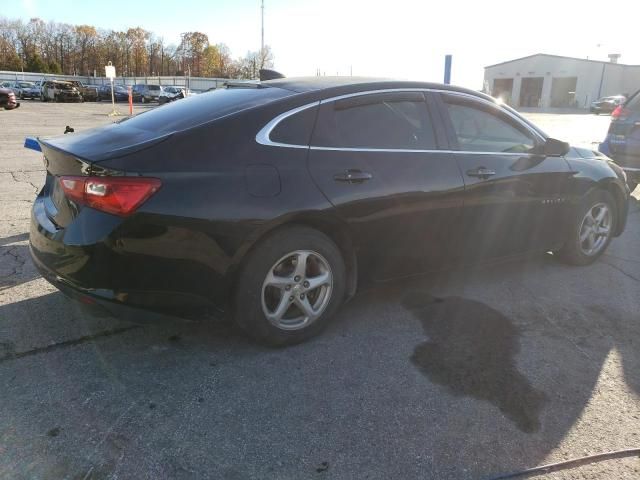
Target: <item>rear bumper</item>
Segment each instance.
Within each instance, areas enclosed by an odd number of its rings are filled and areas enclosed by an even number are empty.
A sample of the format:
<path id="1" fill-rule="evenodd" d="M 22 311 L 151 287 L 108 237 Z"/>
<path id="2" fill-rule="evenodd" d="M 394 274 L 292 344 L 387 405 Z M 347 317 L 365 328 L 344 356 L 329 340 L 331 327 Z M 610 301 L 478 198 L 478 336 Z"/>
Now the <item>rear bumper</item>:
<path id="1" fill-rule="evenodd" d="M 221 294 L 225 287 L 224 278 L 213 275 L 211 271 L 190 261 L 162 256 L 160 251 L 154 255 L 158 239 L 153 233 L 153 225 L 142 225 L 141 229 L 146 232 L 148 238 L 138 238 L 125 224 L 123 219 L 87 208 L 82 209 L 76 219 L 64 229 L 58 229 L 47 216 L 42 194 L 36 200 L 32 209 L 30 235 L 30 250 L 34 263 L 44 278 L 67 295 L 86 305 L 96 305 L 116 316 L 135 320 L 145 311 L 169 315 L 186 319 L 200 318 L 209 313 L 221 312 L 224 305 L 216 295 L 208 295 L 216 290 Z M 168 245 L 167 249 L 176 251 L 180 245 Z"/>
<path id="2" fill-rule="evenodd" d="M 42 277 L 54 286 L 68 298 L 78 303 L 85 311 L 98 316 L 108 315 L 134 323 L 143 324 L 172 324 L 204 318 L 209 311 L 204 309 L 190 311 L 186 314 L 169 309 L 143 308 L 118 301 L 115 291 L 100 289 L 89 289 L 73 284 L 50 269 L 39 258 L 30 245 L 30 251 L 33 262 Z"/>

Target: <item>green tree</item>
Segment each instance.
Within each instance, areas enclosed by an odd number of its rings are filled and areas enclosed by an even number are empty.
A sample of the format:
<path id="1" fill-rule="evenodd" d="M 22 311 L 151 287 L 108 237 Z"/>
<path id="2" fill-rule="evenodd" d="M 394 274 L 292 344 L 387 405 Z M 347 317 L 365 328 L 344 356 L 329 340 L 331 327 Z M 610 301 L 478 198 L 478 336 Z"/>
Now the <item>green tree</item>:
<path id="1" fill-rule="evenodd" d="M 28 59 L 25 70 L 31 72 L 44 73 L 48 73 L 48 66 L 38 54 L 34 54 Z"/>
<path id="2" fill-rule="evenodd" d="M 57 74 L 61 74 L 62 70 L 59 64 L 54 60 L 53 60 L 48 63 L 48 72 L 50 73 Z"/>

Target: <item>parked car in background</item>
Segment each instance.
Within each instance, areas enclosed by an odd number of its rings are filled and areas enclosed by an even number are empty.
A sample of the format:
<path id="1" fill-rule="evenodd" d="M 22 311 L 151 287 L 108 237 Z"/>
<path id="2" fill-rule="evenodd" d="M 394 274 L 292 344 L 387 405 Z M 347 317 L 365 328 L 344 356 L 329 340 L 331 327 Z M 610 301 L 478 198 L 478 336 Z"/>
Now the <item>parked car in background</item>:
<path id="1" fill-rule="evenodd" d="M 98 101 L 98 86 L 88 85 L 76 80 L 70 80 L 69 82 L 79 91 L 84 101 Z"/>
<path id="2" fill-rule="evenodd" d="M 82 102 L 83 99 L 80 93 L 74 85 L 69 82 L 63 81 L 49 80 L 44 82 L 41 95 L 42 101 L 46 102 L 50 101 L 61 102 Z"/>
<path id="3" fill-rule="evenodd" d="M 41 100 L 42 98 L 42 89 L 45 82 L 45 80 L 41 80 L 34 82 L 34 85 L 37 90 L 38 90 Z"/>
<path id="4" fill-rule="evenodd" d="M 617 95 L 615 96 L 611 96 L 600 98 L 599 100 L 592 102 L 590 108 L 590 112 L 595 114 L 606 113 L 611 113 L 620 105 L 624 104 L 626 100 L 626 97 L 622 95 Z"/>
<path id="5" fill-rule="evenodd" d="M 120 85 L 114 85 L 113 88 L 114 99 L 116 102 L 121 101 L 128 101 L 128 90 L 126 86 Z M 111 93 L 111 85 L 107 84 L 99 87 L 98 90 L 98 100 L 100 101 L 105 100 L 110 102 L 112 98 Z"/>
<path id="6" fill-rule="evenodd" d="M 161 94 L 158 99 L 159 103 L 162 104 L 170 102 L 178 99 L 185 98 L 191 96 L 196 95 L 196 93 L 183 86 L 163 86 L 162 88 L 163 90 Z"/>
<path id="7" fill-rule="evenodd" d="M 4 82 L 0 82 L 0 88 L 9 89 L 13 91 L 13 86 L 14 82 L 12 81 L 2 81 Z"/>
<path id="8" fill-rule="evenodd" d="M 13 90 L 9 88 L 4 88 L 0 87 L 0 108 L 4 108 L 5 110 L 9 110 L 17 108 L 21 105 L 17 102 L 15 94 Z"/>
<path id="9" fill-rule="evenodd" d="M 613 112 L 609 129 L 604 142 L 600 144 L 599 150 L 614 160 L 626 172 L 629 188 L 633 191 L 640 182 L 640 91 L 638 91 L 623 105 L 618 106 Z"/>
<path id="10" fill-rule="evenodd" d="M 48 168 L 45 184 L 32 209 L 30 243 L 34 262 L 45 278 L 77 300 L 116 312 L 132 307 L 180 312 L 217 305 L 232 312 L 237 323 L 251 336 L 272 346 L 299 343 L 321 332 L 345 299 L 354 294 L 360 279 L 382 280 L 519 253 L 552 251 L 567 264 L 586 265 L 594 262 L 626 227 L 629 193 L 622 170 L 603 155 L 553 139 L 512 109 L 483 94 L 450 85 L 342 77 L 267 80 L 251 87 L 225 88 L 177 101 L 118 123 L 39 141 Z"/>
<path id="11" fill-rule="evenodd" d="M 15 82 L 13 90 L 20 99 L 31 99 L 40 98 L 40 90 L 34 82 L 20 81 Z"/>
<path id="12" fill-rule="evenodd" d="M 161 86 L 157 85 L 137 84 L 133 86 L 132 95 L 134 103 L 135 102 L 147 103 L 155 101 L 157 102 L 163 90 Z"/>

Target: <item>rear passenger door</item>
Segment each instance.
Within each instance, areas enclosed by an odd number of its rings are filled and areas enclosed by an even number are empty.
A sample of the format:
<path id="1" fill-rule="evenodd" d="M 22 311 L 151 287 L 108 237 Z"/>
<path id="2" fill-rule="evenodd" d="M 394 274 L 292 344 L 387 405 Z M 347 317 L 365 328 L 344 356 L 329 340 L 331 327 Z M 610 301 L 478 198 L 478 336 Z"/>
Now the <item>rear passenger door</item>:
<path id="1" fill-rule="evenodd" d="M 552 248 L 563 240 L 568 196 L 573 175 L 564 157 L 543 156 L 541 147 L 544 139 L 521 121 L 497 105 L 465 94 L 443 93 L 440 98 L 443 115 L 450 134 L 450 141 L 465 182 L 465 193 L 462 240 L 463 260 L 467 261 Z"/>
<path id="2" fill-rule="evenodd" d="M 452 251 L 453 238 L 459 231 L 464 189 L 462 178 L 455 161 L 439 150 L 446 141 L 443 127 L 431 113 L 425 93 L 418 91 L 393 91 L 373 93 L 363 93 L 321 102 L 310 146 L 308 165 L 315 182 L 350 227 L 358 251 L 360 272 L 381 279 L 428 270 L 449 262 L 457 252 Z"/>

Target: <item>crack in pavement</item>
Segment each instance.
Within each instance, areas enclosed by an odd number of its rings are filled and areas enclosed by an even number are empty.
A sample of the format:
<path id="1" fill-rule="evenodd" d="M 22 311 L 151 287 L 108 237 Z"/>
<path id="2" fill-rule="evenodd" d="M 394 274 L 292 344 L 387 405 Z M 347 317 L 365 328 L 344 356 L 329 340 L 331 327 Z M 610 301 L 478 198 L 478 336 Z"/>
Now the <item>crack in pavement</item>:
<path id="1" fill-rule="evenodd" d="M 112 336 L 143 327 L 137 325 L 135 326 L 131 326 L 112 329 L 90 335 L 83 336 L 78 338 L 57 343 L 17 353 L 12 352 L 12 345 L 4 344 L 6 350 L 9 350 L 9 353 L 0 358 L 0 363 L 12 360 L 18 359 L 43 353 L 47 353 L 71 346 L 79 345 L 90 342 L 93 340 Z"/>
<path id="2" fill-rule="evenodd" d="M 635 277 L 616 265 L 613 264 L 606 261 L 602 258 L 601 259 L 602 263 L 611 267 L 624 275 L 629 278 L 637 282 L 640 282 L 640 278 Z"/>
<path id="3" fill-rule="evenodd" d="M 33 187 L 34 191 L 37 195 L 39 192 L 39 187 L 35 185 L 35 184 L 28 180 L 20 180 L 16 177 L 16 173 L 19 173 L 14 171 L 9 172 L 13 180 L 18 183 L 27 183 Z"/>
<path id="4" fill-rule="evenodd" d="M 15 251 L 17 247 L 9 247 L 5 252 L 0 255 L 3 257 L 7 255 L 13 257 L 17 265 L 13 267 L 13 271 L 7 274 L 0 274 L 0 278 L 6 278 L 21 274 L 22 273 L 22 269 L 26 263 L 26 259 L 21 256 L 20 254 Z"/>
<path id="5" fill-rule="evenodd" d="M 605 253 L 604 255 L 603 253 L 603 257 L 613 258 L 622 261 L 636 263 L 640 263 L 640 260 L 631 259 L 625 258 L 615 255 L 609 253 Z"/>
<path id="6" fill-rule="evenodd" d="M 43 169 L 37 169 L 35 170 L 18 170 L 17 172 L 25 173 L 45 172 L 45 170 Z M 3 174 L 16 172 L 16 171 L 12 170 L 0 170 L 0 174 Z"/>

